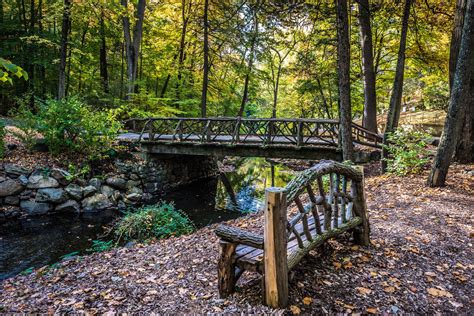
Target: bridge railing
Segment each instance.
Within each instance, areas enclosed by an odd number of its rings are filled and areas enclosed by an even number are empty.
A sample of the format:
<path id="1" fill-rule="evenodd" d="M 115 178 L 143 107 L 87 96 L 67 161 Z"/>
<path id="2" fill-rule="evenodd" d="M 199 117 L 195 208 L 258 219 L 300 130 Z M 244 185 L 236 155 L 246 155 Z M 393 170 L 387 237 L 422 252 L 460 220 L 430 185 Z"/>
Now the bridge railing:
<path id="1" fill-rule="evenodd" d="M 126 128 L 140 135 L 138 140 L 147 142 L 166 141 L 212 143 L 251 144 L 274 145 L 315 146 L 338 146 L 338 138 L 339 124 L 338 120 L 322 119 L 266 119 L 230 117 L 212 117 L 208 118 L 158 118 L 132 119 L 125 122 Z M 373 147 L 380 147 L 381 137 L 353 123 L 352 131 L 354 142 Z"/>

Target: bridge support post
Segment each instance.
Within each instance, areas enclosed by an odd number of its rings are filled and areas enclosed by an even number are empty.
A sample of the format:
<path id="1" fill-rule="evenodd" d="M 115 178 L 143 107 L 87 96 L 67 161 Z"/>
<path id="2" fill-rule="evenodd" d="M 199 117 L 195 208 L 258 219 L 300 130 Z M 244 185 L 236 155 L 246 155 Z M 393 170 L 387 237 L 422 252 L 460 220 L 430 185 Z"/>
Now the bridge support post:
<path id="1" fill-rule="evenodd" d="M 282 188 L 268 188 L 265 192 L 265 205 L 264 248 L 264 291 L 265 303 L 270 306 L 276 308 L 283 308 L 287 306 L 288 302 L 288 277 L 287 248 L 286 211 L 287 207 L 286 198 L 286 191 Z"/>

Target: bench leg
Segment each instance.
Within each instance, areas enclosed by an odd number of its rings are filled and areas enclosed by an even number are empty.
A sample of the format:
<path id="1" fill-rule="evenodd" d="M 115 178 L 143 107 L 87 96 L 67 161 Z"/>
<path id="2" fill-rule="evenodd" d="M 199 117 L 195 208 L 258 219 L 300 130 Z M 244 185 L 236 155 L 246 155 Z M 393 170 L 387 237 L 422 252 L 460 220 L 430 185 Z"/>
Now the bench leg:
<path id="1" fill-rule="evenodd" d="M 234 255 L 235 257 L 236 244 L 223 241 L 220 241 L 220 255 L 218 263 L 218 284 L 219 294 L 221 298 L 225 298 L 231 294 L 235 291 L 235 287 L 236 279 L 235 270 Z"/>

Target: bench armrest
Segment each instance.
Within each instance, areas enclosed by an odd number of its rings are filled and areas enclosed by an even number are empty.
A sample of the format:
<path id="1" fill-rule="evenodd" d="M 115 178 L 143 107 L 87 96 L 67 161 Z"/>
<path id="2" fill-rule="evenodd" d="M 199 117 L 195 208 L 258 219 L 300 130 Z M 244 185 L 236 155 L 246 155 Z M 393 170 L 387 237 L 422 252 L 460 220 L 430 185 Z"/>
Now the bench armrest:
<path id="1" fill-rule="evenodd" d="M 264 248 L 264 237 L 241 229 L 229 226 L 224 225 L 220 225 L 215 231 L 216 235 L 222 239 L 226 241 L 249 246 L 254 247 L 260 249 Z"/>

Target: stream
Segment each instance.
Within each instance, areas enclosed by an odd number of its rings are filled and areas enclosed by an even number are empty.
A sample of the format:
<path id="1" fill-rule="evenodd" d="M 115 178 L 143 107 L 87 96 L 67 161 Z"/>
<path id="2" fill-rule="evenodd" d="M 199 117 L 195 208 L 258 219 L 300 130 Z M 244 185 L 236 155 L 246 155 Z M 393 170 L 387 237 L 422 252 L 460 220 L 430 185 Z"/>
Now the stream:
<path id="1" fill-rule="evenodd" d="M 63 257 L 73 253 L 85 254 L 92 245 L 92 241 L 100 238 L 104 233 L 107 225 L 121 215 L 117 212 L 106 212 L 73 216 L 69 215 L 65 216 L 53 215 L 10 221 L 0 224 L 0 280 L 10 277 L 32 268 L 37 268 L 60 261 Z M 262 158 L 232 158 L 227 160 L 223 170 L 233 192 L 233 199 L 221 177 L 205 179 L 177 189 L 157 197 L 156 199 L 174 203 L 176 208 L 184 211 L 197 228 L 238 217 L 249 212 L 253 212 L 259 209 L 263 202 L 265 188 L 271 186 L 285 186 L 294 173 L 291 169 L 279 164 L 273 164 Z"/>

